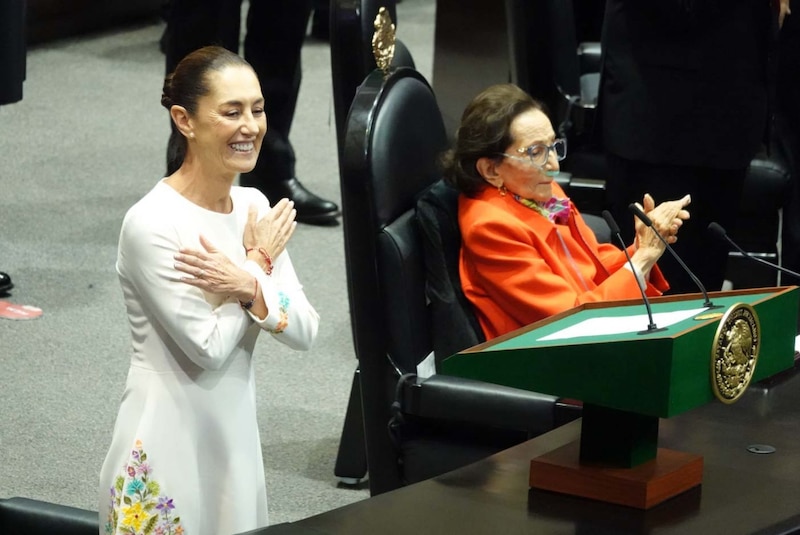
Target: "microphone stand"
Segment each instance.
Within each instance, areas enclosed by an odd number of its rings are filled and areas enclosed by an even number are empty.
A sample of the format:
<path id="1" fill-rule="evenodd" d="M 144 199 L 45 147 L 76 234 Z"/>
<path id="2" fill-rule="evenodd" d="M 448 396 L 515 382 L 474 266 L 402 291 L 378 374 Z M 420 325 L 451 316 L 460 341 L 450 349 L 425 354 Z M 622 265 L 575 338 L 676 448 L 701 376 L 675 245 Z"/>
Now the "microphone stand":
<path id="1" fill-rule="evenodd" d="M 631 267 L 632 273 L 637 282 L 647 312 L 649 323 L 647 329 L 639 332 L 636 334 L 649 334 L 657 332 L 665 331 L 666 327 L 658 328 L 654 321 L 650 303 L 646 293 L 646 289 L 633 264 L 623 239 L 618 225 L 611 214 L 608 210 L 603 210 L 602 216 L 611 229 L 611 231 L 619 241 L 628 263 Z"/>
<path id="2" fill-rule="evenodd" d="M 740 253 L 745 257 L 749 259 L 760 263 L 800 280 L 800 273 L 798 273 L 778 265 L 752 255 L 744 250 L 733 241 L 727 234 L 724 228 L 716 222 L 711 222 L 708 227 L 708 231 L 715 237 L 724 239 Z"/>
<path id="3" fill-rule="evenodd" d="M 664 244 L 666 248 L 698 287 L 702 293 L 705 301 L 703 306 L 710 309 L 717 308 L 721 308 L 721 305 L 714 305 L 711 301 L 705 288 L 701 282 L 688 267 L 670 245 L 657 229 L 653 228 L 652 220 L 635 204 L 631 203 L 628 207 L 631 212 L 648 227 L 651 228 L 660 241 Z"/>

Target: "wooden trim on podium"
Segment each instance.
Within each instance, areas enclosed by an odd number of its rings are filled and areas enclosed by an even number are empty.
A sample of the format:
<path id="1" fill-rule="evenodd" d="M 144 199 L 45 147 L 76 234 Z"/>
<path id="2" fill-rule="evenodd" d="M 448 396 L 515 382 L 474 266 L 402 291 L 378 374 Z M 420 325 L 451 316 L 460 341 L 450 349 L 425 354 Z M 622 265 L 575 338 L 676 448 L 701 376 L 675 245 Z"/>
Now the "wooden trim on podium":
<path id="1" fill-rule="evenodd" d="M 579 440 L 531 460 L 529 487 L 643 509 L 648 509 L 702 483 L 703 461 L 702 456 L 658 447 L 656 458 L 632 468 L 613 468 L 596 465 L 584 465 L 579 462 Z"/>

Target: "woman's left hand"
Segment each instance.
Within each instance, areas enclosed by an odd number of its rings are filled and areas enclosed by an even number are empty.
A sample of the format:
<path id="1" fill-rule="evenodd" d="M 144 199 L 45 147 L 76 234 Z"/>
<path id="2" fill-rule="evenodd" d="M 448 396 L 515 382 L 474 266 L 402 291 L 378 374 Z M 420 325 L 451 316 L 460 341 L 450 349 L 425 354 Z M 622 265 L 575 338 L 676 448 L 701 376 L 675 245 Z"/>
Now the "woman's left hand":
<path id="1" fill-rule="evenodd" d="M 174 268 L 188 276 L 181 277 L 181 281 L 213 294 L 230 295 L 241 301 L 247 301 L 252 298 L 254 291 L 253 276 L 236 265 L 205 238 L 201 234 L 200 242 L 204 250 L 185 248 L 181 249 L 175 256 Z"/>
<path id="2" fill-rule="evenodd" d="M 672 244 L 676 242 L 678 232 L 684 221 L 690 218 L 690 213 L 686 208 L 691 202 L 691 197 L 688 193 L 683 198 L 671 201 L 666 201 L 656 206 L 654 200 L 650 194 L 644 194 L 643 203 L 640 207 L 643 211 L 651 220 L 654 228 L 668 243 Z M 637 233 L 644 224 L 636 218 Z"/>
<path id="3" fill-rule="evenodd" d="M 262 248 L 268 253 L 271 259 L 277 259 L 283 251 L 296 228 L 296 211 L 293 201 L 283 198 L 270 209 L 261 219 L 257 221 L 257 210 L 255 206 L 251 205 L 244 234 L 243 244 L 246 250 Z"/>

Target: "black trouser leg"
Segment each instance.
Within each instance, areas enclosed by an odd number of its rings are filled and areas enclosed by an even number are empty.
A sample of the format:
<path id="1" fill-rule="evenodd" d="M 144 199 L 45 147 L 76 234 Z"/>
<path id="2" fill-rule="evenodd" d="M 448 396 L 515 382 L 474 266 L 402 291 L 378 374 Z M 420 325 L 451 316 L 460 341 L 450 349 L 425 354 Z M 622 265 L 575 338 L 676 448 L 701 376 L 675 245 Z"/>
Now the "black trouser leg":
<path id="1" fill-rule="evenodd" d="M 266 181 L 287 180 L 295 176 L 295 154 L 289 139 L 289 135 L 296 106 L 302 76 L 301 51 L 311 10 L 311 0 L 250 0 L 244 51 L 244 57 L 253 67 L 260 80 L 267 115 L 268 127 L 256 167 L 253 171 L 242 176 L 242 184 L 263 186 Z"/>

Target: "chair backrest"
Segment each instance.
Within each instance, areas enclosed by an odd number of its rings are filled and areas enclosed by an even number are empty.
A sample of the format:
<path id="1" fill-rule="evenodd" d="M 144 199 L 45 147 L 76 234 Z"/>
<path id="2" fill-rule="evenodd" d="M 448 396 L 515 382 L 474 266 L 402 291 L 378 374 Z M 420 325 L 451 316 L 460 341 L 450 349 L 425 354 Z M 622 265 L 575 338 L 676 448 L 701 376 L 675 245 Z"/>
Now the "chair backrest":
<path id="1" fill-rule="evenodd" d="M 373 71 L 359 88 L 348 116 L 341 170 L 341 190 L 346 258 L 353 336 L 359 361 L 378 359 L 383 362 L 389 354 L 402 373 L 413 372 L 417 363 L 431 350 L 426 323 L 424 284 L 424 268 L 418 231 L 413 216 L 417 196 L 438 178 L 437 159 L 447 142 L 441 116 L 432 90 L 423 77 L 413 69 L 400 68 L 385 77 L 380 71 Z"/>
<path id="2" fill-rule="evenodd" d="M 416 197 L 438 178 L 437 159 L 447 142 L 443 121 L 433 91 L 423 77 L 412 68 L 400 68 L 385 75 L 380 71 L 374 70 L 358 88 L 348 116 L 340 162 L 340 179 L 347 280 L 354 348 L 359 362 L 361 391 L 371 491 L 375 493 L 399 486 L 401 482 L 394 447 L 387 432 L 395 386 L 400 375 L 416 371 L 416 365 L 432 351 L 425 294 L 425 269 L 419 231 L 414 216 Z"/>
<path id="3" fill-rule="evenodd" d="M 426 292 L 429 302 L 432 331 L 432 340 L 437 366 L 441 360 L 464 349 L 485 341 L 485 337 L 472 307 L 462 289 L 459 271 L 459 259 L 461 244 L 461 235 L 458 222 L 458 191 L 440 179 L 421 195 L 417 203 L 417 217 L 423 238 L 423 247 L 426 272 Z"/>
<path id="4" fill-rule="evenodd" d="M 330 45 L 334 115 L 340 151 L 348 112 L 357 88 L 371 71 L 377 67 L 372 50 L 372 37 L 374 33 L 374 21 L 381 7 L 386 7 L 397 28 L 396 4 L 394 0 L 331 0 L 330 9 Z M 403 43 L 398 40 L 395 44 L 395 54 L 391 66 L 398 67 L 405 66 L 414 68 L 414 63 L 410 53 Z"/>

